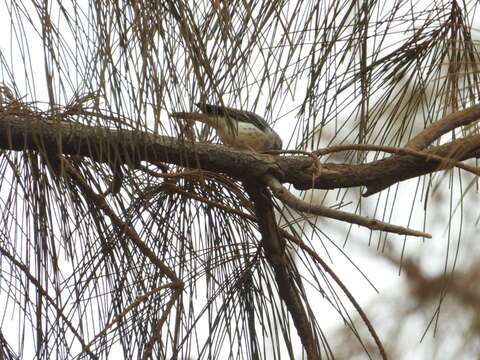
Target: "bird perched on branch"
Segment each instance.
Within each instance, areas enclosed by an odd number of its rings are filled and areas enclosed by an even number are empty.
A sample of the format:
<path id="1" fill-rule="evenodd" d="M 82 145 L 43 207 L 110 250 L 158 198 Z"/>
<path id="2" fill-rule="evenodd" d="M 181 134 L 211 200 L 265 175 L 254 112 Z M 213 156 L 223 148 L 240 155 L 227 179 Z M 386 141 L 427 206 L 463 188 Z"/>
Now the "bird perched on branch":
<path id="1" fill-rule="evenodd" d="M 200 103 L 194 105 L 196 105 L 203 113 L 176 112 L 171 114 L 172 117 L 191 121 L 198 121 L 209 125 L 213 127 L 224 145 L 237 149 L 257 152 L 261 152 L 271 150 L 278 150 L 282 149 L 282 141 L 278 135 L 268 124 L 264 119 L 255 113 L 222 106 Z"/>

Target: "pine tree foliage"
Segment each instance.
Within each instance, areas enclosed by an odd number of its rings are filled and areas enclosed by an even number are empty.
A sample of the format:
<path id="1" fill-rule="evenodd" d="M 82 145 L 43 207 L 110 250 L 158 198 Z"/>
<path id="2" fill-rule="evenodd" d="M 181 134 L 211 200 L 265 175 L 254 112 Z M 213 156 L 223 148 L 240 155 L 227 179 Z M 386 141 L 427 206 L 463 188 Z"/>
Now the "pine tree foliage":
<path id="1" fill-rule="evenodd" d="M 449 233 L 444 273 L 453 273 L 464 232 L 473 238 L 478 225 L 478 181 L 480 89 L 477 1 L 442 1 L 422 2 L 275 0 L 11 1 L 0 4 L 2 15 L 0 51 L 0 249 L 1 359 L 35 358 L 40 359 L 311 359 L 400 357 L 392 341 L 396 333 L 360 306 L 337 272 L 334 259 L 349 260 L 348 244 L 357 237 L 366 237 L 370 245 L 407 274 L 419 299 L 442 302 L 447 290 L 441 284 L 418 276 L 420 269 L 404 255 L 406 244 L 428 236 L 439 202 L 445 210 L 440 226 Z M 208 144 L 217 141 L 211 128 L 183 123 L 168 116 L 174 111 L 193 111 L 198 100 L 257 112 L 277 130 L 289 152 L 255 155 Z M 474 312 L 478 291 L 462 294 L 453 287 L 463 308 Z M 325 317 L 339 318 L 349 334 L 331 331 Z M 405 235 L 399 257 L 389 250 L 403 238 L 392 233 Z M 478 335 L 480 328 L 472 319 L 472 333 Z M 437 288 L 436 297 L 421 290 Z M 412 178 L 409 188 L 399 183 Z M 465 351 L 476 351 L 471 342 Z"/>

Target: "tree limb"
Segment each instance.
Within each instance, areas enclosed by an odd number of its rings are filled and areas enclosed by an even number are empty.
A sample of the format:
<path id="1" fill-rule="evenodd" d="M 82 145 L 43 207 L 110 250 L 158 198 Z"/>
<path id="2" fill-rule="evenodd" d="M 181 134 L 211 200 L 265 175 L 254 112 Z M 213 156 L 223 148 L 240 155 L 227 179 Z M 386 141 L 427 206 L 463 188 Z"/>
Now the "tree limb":
<path id="1" fill-rule="evenodd" d="M 405 147 L 416 150 L 423 150 L 434 141 L 447 132 L 461 126 L 467 125 L 479 119 L 480 119 L 480 104 L 478 104 L 465 109 L 448 115 L 442 119 L 430 125 L 424 130 L 410 141 Z"/>
<path id="2" fill-rule="evenodd" d="M 297 198 L 284 187 L 282 186 L 280 182 L 270 175 L 265 175 L 262 179 L 271 189 L 275 196 L 285 204 L 301 212 L 334 219 L 366 227 L 372 230 L 378 230 L 405 235 L 430 238 L 432 237 L 430 234 L 423 232 L 410 229 L 403 227 L 390 224 L 376 219 L 365 217 L 351 213 L 334 209 L 319 205 L 315 205 Z"/>
<path id="3" fill-rule="evenodd" d="M 320 359 L 319 340 L 314 329 L 316 328 L 310 321 L 304 306 L 299 295 L 299 290 L 295 288 L 289 263 L 285 255 L 285 246 L 284 241 L 279 235 L 271 198 L 266 186 L 259 181 L 251 180 L 245 180 L 243 184 L 254 205 L 259 228 L 262 238 L 262 246 L 266 257 L 274 272 L 281 299 L 285 304 L 292 318 L 303 346 L 307 354 L 308 360 L 313 360 Z"/>
<path id="4" fill-rule="evenodd" d="M 362 186 L 368 187 L 363 196 L 369 196 L 401 181 L 449 168 L 453 165 L 438 158 L 452 158 L 457 161 L 480 157 L 480 135 L 472 135 L 438 146 L 429 147 L 422 153 L 436 155 L 430 159 L 427 155 L 399 154 L 365 164 L 343 164 L 323 163 L 319 176 L 315 160 L 310 157 L 302 156 L 282 157 L 238 151 L 218 145 L 204 144 L 188 144 L 176 138 L 154 135 L 146 132 L 129 130 L 115 130 L 102 127 L 88 126 L 72 122 L 54 121 L 42 114 L 31 115 L 17 114 L 0 109 L 0 148 L 7 150 L 35 150 L 50 153 L 58 153 L 88 157 L 95 161 L 112 165 L 123 164 L 134 166 L 142 161 L 153 162 L 165 162 L 191 168 L 198 168 L 226 174 L 236 179 L 242 179 L 246 176 L 259 177 L 269 173 L 274 176 L 282 183 L 290 183 L 297 189 L 329 189 Z"/>

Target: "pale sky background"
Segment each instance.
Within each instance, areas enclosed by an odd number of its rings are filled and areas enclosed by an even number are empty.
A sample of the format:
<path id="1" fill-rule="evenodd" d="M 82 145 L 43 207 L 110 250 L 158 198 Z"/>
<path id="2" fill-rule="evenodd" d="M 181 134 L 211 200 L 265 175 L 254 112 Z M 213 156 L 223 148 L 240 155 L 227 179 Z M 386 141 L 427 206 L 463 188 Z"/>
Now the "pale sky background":
<path id="1" fill-rule="evenodd" d="M 425 194 L 417 188 L 419 181 L 423 184 L 423 179 L 414 179 L 395 185 L 379 194 L 363 200 L 363 215 L 374 216 L 372 209 L 378 208 L 377 216 L 380 220 L 384 208 L 389 210 L 386 220 L 394 224 L 432 233 L 433 239 L 424 239 L 395 235 L 380 235 L 375 232 L 370 236 L 370 231 L 356 226 L 352 227 L 348 241 L 344 244 L 346 226 L 335 221 L 327 219 L 319 219 L 322 229 L 352 260 L 379 292 L 375 291 L 364 278 L 340 252 L 325 239 L 321 239 L 327 247 L 332 260 L 330 264 L 358 301 L 363 306 L 377 330 L 381 335 L 381 321 L 385 320 L 385 309 L 378 305 L 378 314 L 368 307 L 369 303 L 385 298 L 402 300 L 406 288 L 404 275 L 399 273 L 399 269 L 374 254 L 383 246 L 385 236 L 399 258 L 402 250 L 407 254 L 414 254 L 419 257 L 424 268 L 431 274 L 448 273 L 456 260 L 458 265 L 470 261 L 478 252 L 472 253 L 472 249 L 463 245 L 465 241 L 458 237 L 461 215 L 461 211 L 457 211 L 452 218 L 450 234 L 448 229 L 449 203 L 457 205 L 462 196 L 457 187 L 453 187 L 453 193 L 449 193 L 447 177 L 435 195 L 442 199 L 436 203 L 429 198 L 425 229 L 423 229 L 424 213 L 423 209 Z M 13 71 L 13 77 L 21 95 L 26 96 L 26 101 L 34 100 L 48 102 L 48 96 L 45 85 L 42 44 L 37 33 L 25 22 L 23 32 L 11 33 L 12 27 L 8 21 L 0 21 L 0 31 L 4 39 L 0 43 L 0 52 Z M 429 324 L 412 317 L 409 334 L 401 334 L 410 345 L 405 358 L 421 358 L 423 347 L 435 342 L 431 330 L 422 344 L 419 340 Z M 0 304 L 5 313 L 1 324 L 4 335 L 15 350 L 19 340 L 16 328 L 18 318 L 17 309 L 10 301 L 6 308 L 6 290 L 4 287 L 0 296 Z M 286 145 L 289 141 L 292 131 L 289 121 L 295 114 L 290 112 L 301 100 L 302 96 L 293 97 L 274 110 L 272 114 L 285 115 L 278 120 L 275 127 Z M 317 311 L 321 320 L 323 328 L 327 333 L 340 324 L 339 319 L 325 300 L 319 298 Z M 326 125 L 323 131 L 325 135 L 324 144 L 336 145 L 338 140 L 344 139 L 336 132 L 335 124 L 331 123 Z M 18 49 L 9 44 L 23 41 L 30 54 L 26 66 Z M 338 204 L 337 191 L 330 191 L 324 205 Z M 0 81 L 11 85 L 11 75 L 6 73 L 3 66 L 0 72 Z M 7 19 L 8 4 L 1 3 L 0 10 L 3 19 Z M 475 233 L 466 228 L 472 224 L 464 219 L 462 235 Z M 317 250 L 324 260 L 328 260 L 319 239 Z M 467 204 L 480 203 L 478 192 L 474 195 L 470 191 L 469 196 L 475 198 Z M 466 188 L 473 178 L 467 174 L 462 174 Z M 347 116 L 352 110 L 345 106 L 338 117 Z M 354 212 L 356 206 L 355 202 L 341 210 Z M 268 119 L 274 115 L 261 113 L 262 103 L 257 108 L 257 112 Z M 24 359 L 32 358 L 33 353 L 24 352 Z M 26 1 L 25 7 L 31 12 L 32 6 Z M 478 232 L 479 226 L 478 221 L 473 225 Z M 187 93 L 184 106 L 188 109 Z M 413 216 L 409 219 L 412 207 L 414 207 Z M 73 85 L 79 80 L 72 77 Z M 395 202 L 394 210 L 390 213 L 393 202 Z M 393 197 L 395 191 L 402 195 Z M 436 176 L 448 176 L 445 172 Z M 351 307 L 345 299 L 344 305 Z M 27 336 L 26 344 L 32 339 Z M 398 39 L 392 38 L 392 45 Z M 331 140 L 332 135 L 340 136 Z M 457 341 L 453 335 L 451 341 Z M 358 188 L 350 191 L 359 192 Z M 440 327 L 447 325 L 441 322 Z M 323 194 L 322 190 L 315 193 Z M 64 36 L 70 36 L 67 31 Z M 473 33 L 479 35 L 478 30 Z M 24 71 L 25 66 L 29 72 Z"/>

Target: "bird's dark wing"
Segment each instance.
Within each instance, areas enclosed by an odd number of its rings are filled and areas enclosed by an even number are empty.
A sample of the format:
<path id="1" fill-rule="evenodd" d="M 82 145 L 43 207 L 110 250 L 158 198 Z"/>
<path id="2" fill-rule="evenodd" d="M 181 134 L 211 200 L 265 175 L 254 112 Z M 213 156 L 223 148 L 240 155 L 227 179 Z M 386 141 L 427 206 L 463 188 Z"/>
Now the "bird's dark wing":
<path id="1" fill-rule="evenodd" d="M 271 128 L 268 124 L 263 118 L 256 114 L 252 112 L 222 106 L 203 103 L 197 103 L 195 104 L 204 114 L 223 116 L 230 118 L 234 120 L 251 123 L 258 127 L 262 131 Z"/>

